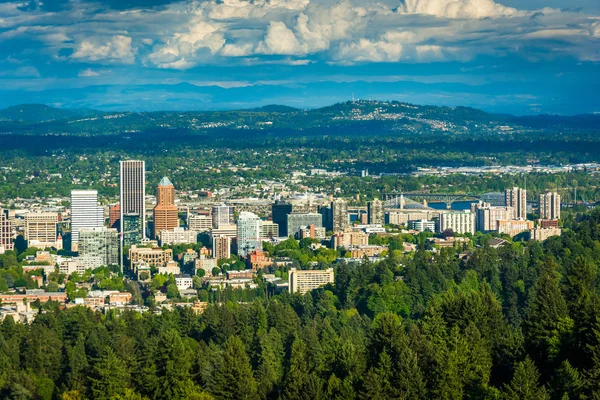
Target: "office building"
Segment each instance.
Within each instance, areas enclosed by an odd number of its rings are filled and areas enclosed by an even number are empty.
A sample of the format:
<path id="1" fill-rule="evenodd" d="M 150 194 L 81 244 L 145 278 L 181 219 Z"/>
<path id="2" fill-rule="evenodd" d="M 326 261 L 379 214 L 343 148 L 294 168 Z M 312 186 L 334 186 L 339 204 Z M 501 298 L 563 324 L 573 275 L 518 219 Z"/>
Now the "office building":
<path id="1" fill-rule="evenodd" d="M 225 236 L 233 239 L 237 237 L 237 225 L 235 224 L 230 224 L 226 225 L 222 225 L 218 228 L 213 228 L 211 232 L 210 233 L 211 237 Z"/>
<path id="2" fill-rule="evenodd" d="M 326 231 L 333 231 L 333 220 L 332 211 L 330 207 L 331 206 L 319 206 L 318 209 L 318 213 L 321 214 L 322 218 L 322 226 L 325 227 Z"/>
<path id="3" fill-rule="evenodd" d="M 288 228 L 288 236 L 296 236 L 301 229 L 311 226 L 315 226 L 317 228 L 322 228 L 322 215 L 317 213 L 306 213 L 302 214 L 298 213 L 292 213 L 287 215 L 287 222 L 286 224 Z"/>
<path id="4" fill-rule="evenodd" d="M 497 231 L 497 221 L 512 219 L 514 215 L 514 209 L 511 207 L 496 207 L 492 206 L 487 202 L 475 207 L 476 219 L 476 230 L 484 232 Z"/>
<path id="5" fill-rule="evenodd" d="M 109 227 L 112 228 L 120 229 L 120 203 L 115 203 L 117 204 L 109 205 Z"/>
<path id="6" fill-rule="evenodd" d="M 291 293 L 297 293 L 302 294 L 334 282 L 334 270 L 331 268 L 324 270 L 298 270 L 292 267 L 289 271 L 289 288 Z"/>
<path id="7" fill-rule="evenodd" d="M 231 238 L 226 236 L 214 236 L 213 239 L 213 257 L 218 260 L 221 259 L 229 259 L 231 256 Z"/>
<path id="8" fill-rule="evenodd" d="M 29 213 L 25 214 L 25 237 L 30 247 L 53 247 L 57 245 L 57 233 L 58 213 L 50 212 L 45 212 L 41 213 Z"/>
<path id="9" fill-rule="evenodd" d="M 561 198 L 559 194 L 555 192 L 547 192 L 539 196 L 539 213 L 541 219 L 552 220 L 556 220 L 560 219 Z"/>
<path id="10" fill-rule="evenodd" d="M 158 237 L 161 246 L 165 245 L 186 244 L 192 244 L 197 243 L 198 233 L 197 231 L 187 230 L 181 227 L 178 227 L 171 230 L 161 230 Z"/>
<path id="11" fill-rule="evenodd" d="M 256 215 L 250 212 L 240 212 L 237 224 L 237 239 L 238 255 L 242 257 L 254 250 L 262 248 L 260 237 L 260 233 L 261 219 Z"/>
<path id="12" fill-rule="evenodd" d="M 210 231 L 213 227 L 213 218 L 209 216 L 205 215 L 200 215 L 188 214 L 188 218 L 187 223 L 189 230 L 193 230 L 199 232 L 206 232 Z M 221 224 L 222 226 L 227 224 Z"/>
<path id="13" fill-rule="evenodd" d="M 342 232 L 349 224 L 348 208 L 346 200 L 341 199 L 335 199 L 331 204 L 332 226 L 332 230 L 335 232 Z"/>
<path id="14" fill-rule="evenodd" d="M 79 239 L 79 231 L 84 228 L 95 228 L 104 226 L 104 211 L 103 207 L 98 206 L 98 194 L 96 190 L 71 190 L 71 251 L 77 251 Z"/>
<path id="15" fill-rule="evenodd" d="M 384 204 L 380 199 L 375 199 L 372 201 L 367 203 L 367 224 L 379 224 L 384 225 Z"/>
<path id="16" fill-rule="evenodd" d="M 445 212 L 440 214 L 439 223 L 439 232 L 450 230 L 458 234 L 465 234 L 467 233 L 474 234 L 476 225 L 475 214 L 466 210 L 461 212 Z"/>
<path id="17" fill-rule="evenodd" d="M 145 162 L 136 160 L 120 161 L 120 232 L 124 233 L 128 231 L 124 227 L 125 223 L 124 219 L 124 215 L 130 215 L 137 214 L 139 218 L 139 224 L 132 226 L 141 231 L 134 237 L 141 237 L 142 239 L 146 237 L 146 231 L 145 186 Z"/>
<path id="18" fill-rule="evenodd" d="M 385 213 L 385 223 L 400 226 L 408 226 L 408 221 L 419 220 L 423 220 L 421 219 L 430 220 L 439 218 L 440 211 L 434 210 L 416 210 L 412 210 L 392 211 Z"/>
<path id="19" fill-rule="evenodd" d="M 279 231 L 279 225 L 271 221 L 261 221 L 260 229 L 260 233 L 259 234 L 260 238 L 269 238 L 278 237 Z"/>
<path id="20" fill-rule="evenodd" d="M 174 187 L 170 180 L 166 177 L 163 177 L 157 186 L 156 197 L 157 205 L 153 208 L 154 237 L 158 238 L 159 233 L 164 230 L 171 231 L 179 226 L 178 209 L 174 204 L 175 200 L 175 192 Z"/>
<path id="21" fill-rule="evenodd" d="M 90 258 L 96 260 L 92 268 L 102 266 L 119 265 L 119 238 L 117 230 L 113 228 L 99 227 L 93 228 L 84 228 L 80 229 L 78 252 L 79 258 L 85 259 Z"/>
<path id="22" fill-rule="evenodd" d="M 222 205 L 216 205 L 218 206 L 213 206 L 211 212 L 212 216 L 212 228 L 219 228 L 224 225 L 230 225 L 234 223 L 234 209 L 232 206 Z"/>
<path id="23" fill-rule="evenodd" d="M 278 225 L 279 231 L 277 236 L 282 237 L 287 237 L 294 234 L 294 232 L 290 232 L 288 228 L 288 215 L 292 213 L 293 209 L 292 205 L 283 201 L 278 200 L 271 206 L 272 216 L 272 221 Z"/>
<path id="24" fill-rule="evenodd" d="M 526 190 L 516 187 L 505 190 L 505 206 L 514 208 L 513 217 L 510 219 L 526 219 L 527 215 L 527 201 Z"/>
<path id="25" fill-rule="evenodd" d="M 8 216 L 8 210 L 0 209 L 0 254 L 7 250 L 13 250 L 14 248 L 12 232 L 12 224 Z"/>
<path id="26" fill-rule="evenodd" d="M 123 214 L 121 216 L 122 225 L 121 223 L 122 230 L 123 244 L 125 246 L 129 246 L 141 243 L 143 239 L 142 232 L 142 223 L 141 219 L 140 214 L 134 213 L 129 213 Z"/>
<path id="27" fill-rule="evenodd" d="M 533 221 L 529 221 L 521 219 L 515 219 L 511 220 L 498 221 L 498 229 L 497 229 L 499 233 L 504 233 L 510 236 L 514 236 L 520 233 L 532 230 L 534 226 Z"/>
<path id="28" fill-rule="evenodd" d="M 430 232 L 435 232 L 435 225 L 436 225 L 435 221 L 425 220 L 421 220 L 409 221 L 409 225 L 410 229 L 421 232 L 429 231 Z"/>
<path id="29" fill-rule="evenodd" d="M 149 265 L 147 266 L 164 267 L 169 262 L 173 261 L 173 249 L 164 249 L 156 247 L 154 248 L 138 248 L 135 244 L 129 250 L 129 259 L 132 266 L 140 262 Z"/>

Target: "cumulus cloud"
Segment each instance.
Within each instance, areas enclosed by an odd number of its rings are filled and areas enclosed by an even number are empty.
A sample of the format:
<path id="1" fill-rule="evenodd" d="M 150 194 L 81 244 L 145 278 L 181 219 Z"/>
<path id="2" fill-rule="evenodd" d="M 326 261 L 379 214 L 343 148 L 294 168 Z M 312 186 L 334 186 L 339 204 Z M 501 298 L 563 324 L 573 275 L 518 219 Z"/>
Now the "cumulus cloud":
<path id="1" fill-rule="evenodd" d="M 400 4 L 398 8 L 398 12 L 404 14 L 421 14 L 447 18 L 475 18 L 498 17 L 506 17 L 522 15 L 526 15 L 528 13 L 513 8 L 504 6 L 491 0 L 401 0 Z"/>
<path id="2" fill-rule="evenodd" d="M 157 68 L 185 70 L 199 65 L 236 63 L 245 64 L 270 63 L 332 62 L 346 64 L 362 62 L 425 62 L 451 60 L 465 61 L 481 55 L 502 56 L 532 48 L 546 57 L 570 56 L 584 60 L 595 59 L 600 52 L 600 19 L 580 12 L 563 11 L 549 8 L 527 11 L 505 6 L 493 0 L 400 0 L 399 4 L 362 0 L 173 0 L 154 10 L 136 9 L 118 12 L 94 3 L 69 2 L 69 8 L 48 13 L 41 9 L 20 11 L 17 3 L 0 4 L 0 40 L 5 41 L 30 39 L 45 44 L 41 52 L 50 52 L 56 61 L 108 64 L 138 64 Z"/>
<path id="3" fill-rule="evenodd" d="M 260 42 L 257 48 L 257 52 L 266 54 L 289 55 L 295 55 L 303 53 L 303 49 L 293 31 L 286 26 L 285 23 L 277 21 L 273 21 L 269 23 L 269 25 L 264 40 Z"/>
<path id="4" fill-rule="evenodd" d="M 95 77 L 100 76 L 100 74 L 90 68 L 89 68 L 79 72 L 78 75 L 80 77 Z"/>
<path id="5" fill-rule="evenodd" d="M 83 39 L 77 46 L 70 58 L 76 60 L 112 63 L 133 64 L 135 49 L 132 48 L 132 38 L 124 35 L 115 35 L 107 39 L 95 38 Z"/>

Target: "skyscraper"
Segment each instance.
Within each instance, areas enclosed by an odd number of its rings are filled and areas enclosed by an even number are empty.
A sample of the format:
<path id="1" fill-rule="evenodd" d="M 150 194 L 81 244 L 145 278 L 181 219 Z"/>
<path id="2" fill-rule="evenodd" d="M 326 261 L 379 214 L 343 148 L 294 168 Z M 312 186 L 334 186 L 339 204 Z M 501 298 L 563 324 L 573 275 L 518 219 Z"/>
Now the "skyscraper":
<path id="1" fill-rule="evenodd" d="M 71 251 L 77 251 L 79 239 L 79 233 L 81 229 L 86 228 L 104 227 L 104 211 L 103 207 L 98 206 L 98 194 L 96 190 L 71 190 Z"/>
<path id="2" fill-rule="evenodd" d="M 156 194 L 157 205 L 155 206 L 153 211 L 154 217 L 154 237 L 157 238 L 159 233 L 163 230 L 173 230 L 179 226 L 178 213 L 178 208 L 174 205 L 175 195 L 174 187 L 170 180 L 166 177 L 163 177 L 159 183 Z"/>
<path id="3" fill-rule="evenodd" d="M 334 232 L 342 232 L 349 224 L 348 207 L 346 201 L 342 199 L 335 199 L 331 204 L 332 222 L 333 220 L 332 227 Z"/>
<path id="4" fill-rule="evenodd" d="M 249 212 L 240 212 L 237 224 L 237 236 L 238 256 L 245 256 L 252 251 L 261 248 L 260 235 L 261 219 L 253 213 Z"/>
<path id="5" fill-rule="evenodd" d="M 384 220 L 384 206 L 382 201 L 378 199 L 374 199 L 373 201 L 367 203 L 367 212 L 368 216 L 367 218 L 368 224 L 382 224 L 383 226 Z"/>
<path id="6" fill-rule="evenodd" d="M 13 250 L 14 248 L 12 237 L 12 226 L 11 222 L 8 217 L 8 210 L 0 209 L 0 247 L 4 250 Z"/>
<path id="7" fill-rule="evenodd" d="M 516 187 L 511 188 L 513 189 L 507 189 L 505 192 L 505 205 L 514 209 L 513 219 L 526 219 L 527 213 L 527 201 L 526 190 Z"/>
<path id="8" fill-rule="evenodd" d="M 539 196 L 539 210 L 541 219 L 560 219 L 560 215 L 561 199 L 559 194 L 555 192 L 548 192 Z"/>
<path id="9" fill-rule="evenodd" d="M 278 236 L 282 237 L 286 237 L 291 234 L 293 234 L 296 232 L 289 232 L 288 227 L 288 215 L 292 213 L 293 207 L 291 204 L 285 202 L 280 200 L 276 200 L 272 207 L 272 221 L 277 224 L 279 228 L 279 232 Z"/>
<path id="10" fill-rule="evenodd" d="M 109 227 L 119 229 L 120 227 L 120 203 L 115 203 L 117 204 L 109 205 Z"/>
<path id="11" fill-rule="evenodd" d="M 120 231 L 125 234 L 123 216 L 126 214 L 137 214 L 139 217 L 139 229 L 142 229 L 138 236 L 145 237 L 146 216 L 145 213 L 145 162 L 136 160 L 120 161 Z"/>

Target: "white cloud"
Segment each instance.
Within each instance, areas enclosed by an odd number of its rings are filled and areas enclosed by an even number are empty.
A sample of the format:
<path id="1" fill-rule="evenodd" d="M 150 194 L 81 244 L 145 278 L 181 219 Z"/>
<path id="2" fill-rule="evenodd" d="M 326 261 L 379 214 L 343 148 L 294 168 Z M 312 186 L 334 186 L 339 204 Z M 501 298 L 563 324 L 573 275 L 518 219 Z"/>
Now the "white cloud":
<path id="1" fill-rule="evenodd" d="M 340 63 L 369 62 L 424 62 L 440 60 L 466 60 L 482 55 L 503 56 L 535 47 L 537 54 L 523 54 L 524 57 L 556 57 L 569 56 L 583 60 L 596 59 L 600 53 L 600 19 L 580 12 L 568 12 L 550 8 L 528 11 L 505 6 L 492 0 L 399 0 L 400 4 L 379 1 L 351 0 L 183 0 L 152 11 L 137 10 L 122 12 L 108 10 L 95 3 L 72 2 L 69 10 L 53 13 L 39 11 L 26 13 L 17 10 L 15 6 L 0 6 L 0 26 L 6 29 L 0 33 L 0 41 L 31 39 L 46 47 L 35 50 L 40 54 L 47 54 L 55 63 L 67 60 L 103 64 L 127 64 L 138 63 L 151 67 L 185 70 L 199 65 L 236 63 L 252 65 L 263 63 L 296 63 L 320 61 Z M 63 49 L 73 49 L 69 57 Z"/>
<path id="2" fill-rule="evenodd" d="M 421 14 L 449 18 L 473 18 L 502 17 L 524 15 L 527 14 L 514 8 L 504 6 L 491 0 L 401 0 L 400 4 L 398 8 L 398 12 L 404 14 Z"/>
<path id="3" fill-rule="evenodd" d="M 96 77 L 100 75 L 99 73 L 95 71 L 90 68 L 89 68 L 79 72 L 78 75 L 80 77 Z"/>
<path id="4" fill-rule="evenodd" d="M 270 21 L 264 40 L 258 45 L 257 50 L 258 53 L 281 55 L 294 55 L 301 54 L 304 52 L 293 31 L 286 26 L 285 23 L 277 21 Z"/>
<path id="5" fill-rule="evenodd" d="M 124 35 L 115 35 L 107 40 L 102 38 L 95 38 L 85 39 L 78 43 L 75 51 L 70 58 L 75 60 L 86 61 L 93 61 L 113 63 L 133 64 L 135 49 L 132 48 L 132 38 Z"/>
<path id="6" fill-rule="evenodd" d="M 372 41 L 365 39 L 361 39 L 356 42 L 352 42 L 341 46 L 336 56 L 337 59 L 347 62 L 349 61 L 360 62 L 366 61 L 377 62 L 394 62 L 399 61 L 402 54 L 402 45 L 399 43 L 388 42 L 384 40 Z"/>

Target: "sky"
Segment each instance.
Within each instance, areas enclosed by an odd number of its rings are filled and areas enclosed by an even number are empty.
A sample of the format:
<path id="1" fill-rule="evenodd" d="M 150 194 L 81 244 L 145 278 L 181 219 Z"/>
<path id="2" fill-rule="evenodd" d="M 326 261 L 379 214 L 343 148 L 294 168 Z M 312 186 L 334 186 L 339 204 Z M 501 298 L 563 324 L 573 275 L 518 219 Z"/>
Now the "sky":
<path id="1" fill-rule="evenodd" d="M 521 114 L 549 113 L 568 114 L 600 112 L 600 10 L 599 0 L 375 0 L 218 0 L 198 1 L 146 0 L 0 0 L 0 107 L 37 102 L 66 108 L 86 107 L 110 110 L 211 109 L 241 108 L 276 103 L 304 108 L 317 107 L 352 98 L 391 99 L 420 104 L 461 105 L 477 107 L 488 111 Z"/>

